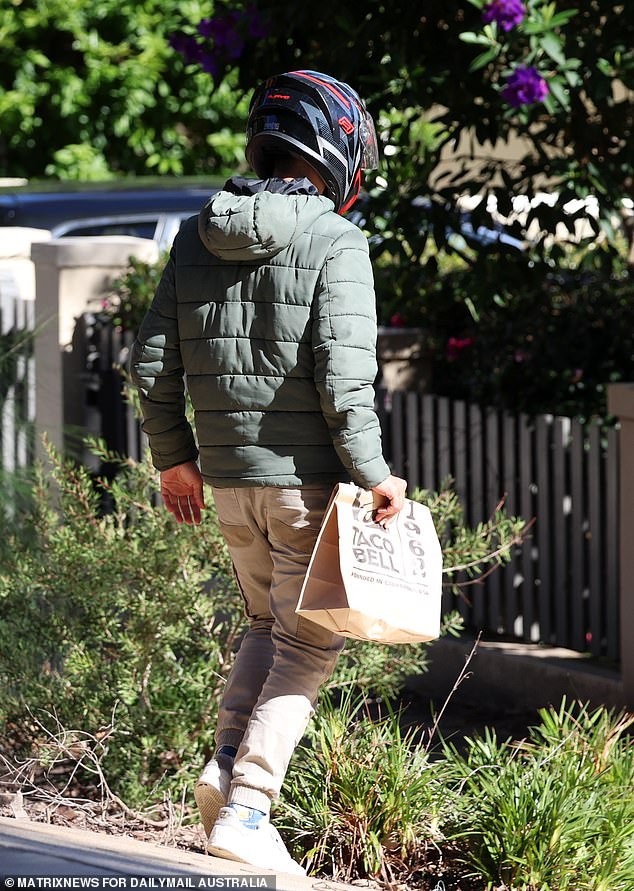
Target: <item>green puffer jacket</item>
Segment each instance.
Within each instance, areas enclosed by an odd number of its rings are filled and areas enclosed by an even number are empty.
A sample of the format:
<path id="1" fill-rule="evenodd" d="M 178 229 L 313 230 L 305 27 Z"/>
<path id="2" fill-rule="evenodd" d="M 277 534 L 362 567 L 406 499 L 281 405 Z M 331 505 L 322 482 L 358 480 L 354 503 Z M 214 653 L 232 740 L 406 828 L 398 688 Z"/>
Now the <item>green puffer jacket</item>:
<path id="1" fill-rule="evenodd" d="M 289 184 L 281 181 L 233 180 L 210 200 L 199 216 L 187 221 L 178 234 L 151 307 L 142 324 L 129 362 L 133 381 L 140 390 L 144 424 L 156 469 L 164 470 L 199 456 L 193 432 L 185 417 L 184 374 L 195 412 L 195 424 L 203 479 L 216 486 L 301 486 L 349 479 L 367 489 L 380 483 L 391 473 L 383 457 L 379 424 L 374 408 L 376 324 L 373 279 L 366 238 L 355 225 L 334 213 L 331 200 L 319 196 L 306 180 L 294 181 L 288 194 Z"/>

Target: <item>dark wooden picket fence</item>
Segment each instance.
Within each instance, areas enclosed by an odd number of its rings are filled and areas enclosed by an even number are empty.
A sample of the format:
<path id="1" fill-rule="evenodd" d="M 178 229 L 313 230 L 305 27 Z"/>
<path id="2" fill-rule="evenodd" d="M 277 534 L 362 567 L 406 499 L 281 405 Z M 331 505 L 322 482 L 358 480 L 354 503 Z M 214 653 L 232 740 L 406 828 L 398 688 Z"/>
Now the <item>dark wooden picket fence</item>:
<path id="1" fill-rule="evenodd" d="M 546 415 L 530 418 L 425 394 L 396 392 L 378 394 L 387 452 L 396 474 L 406 477 L 411 487 L 436 488 L 450 475 L 472 525 L 490 517 L 503 497 L 508 512 L 534 521 L 530 540 L 514 552 L 512 562 L 469 589 L 469 602 L 459 606 L 470 629 L 584 651 L 616 661 L 619 656 L 619 629 L 618 428 L 596 423 L 584 425 L 573 419 Z"/>

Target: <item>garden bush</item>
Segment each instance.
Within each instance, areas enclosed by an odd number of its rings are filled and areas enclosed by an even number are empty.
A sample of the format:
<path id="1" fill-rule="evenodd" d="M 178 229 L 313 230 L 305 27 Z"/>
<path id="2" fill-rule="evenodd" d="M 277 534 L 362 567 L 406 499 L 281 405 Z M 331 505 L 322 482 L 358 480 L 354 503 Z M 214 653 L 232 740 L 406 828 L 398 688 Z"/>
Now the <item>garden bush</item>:
<path id="1" fill-rule="evenodd" d="M 150 174 L 179 176 L 231 170 L 242 153 L 242 130 L 247 108 L 242 92 L 236 90 L 229 75 L 222 84 L 214 84 L 206 72 L 195 73 L 176 57 L 169 38 L 177 30 L 183 14 L 199 18 L 209 12 L 209 4 L 194 0 L 184 3 L 126 0 L 38 0 L 29 4 L 3 3 L 0 12 L 3 53 L 0 62 L 0 176 L 49 177 L 64 180 L 108 180 L 116 176 Z"/>
<path id="2" fill-rule="evenodd" d="M 199 762 L 212 737 L 218 697 L 242 619 L 234 592 L 229 559 L 211 508 L 199 530 L 186 532 L 170 522 L 168 513 L 151 504 L 157 481 L 148 464 L 123 460 L 95 445 L 95 453 L 112 464 L 118 462 L 122 473 L 96 487 L 86 470 L 63 461 L 51 450 L 51 473 L 39 472 L 33 487 L 31 512 L 14 519 L 2 541 L 0 577 L 0 684 L 3 690 L 0 721 L 16 733 L 12 744 L 25 749 L 42 737 L 34 719 L 47 720 L 49 715 L 62 725 L 95 734 L 111 723 L 114 708 L 116 732 L 105 762 L 114 789 L 132 803 L 143 800 L 168 769 L 172 779 Z M 112 510 L 103 516 L 101 507 L 104 488 Z"/>
<path id="3" fill-rule="evenodd" d="M 279 813 L 296 853 L 317 872 L 348 880 L 374 879 L 385 885 L 468 891 L 627 891 L 634 887 L 634 741 L 628 733 L 634 717 L 573 702 L 540 710 L 538 721 L 524 741 L 499 740 L 494 730 L 465 740 L 462 747 L 443 741 L 435 746 L 431 737 L 419 728 L 403 726 L 403 716 L 393 712 L 378 717 L 364 699 L 346 697 L 319 712 L 289 774 Z"/>
<path id="4" fill-rule="evenodd" d="M 131 256 L 128 261 L 128 266 L 124 272 L 113 280 L 110 291 L 103 303 L 103 314 L 114 325 L 126 331 L 137 332 L 143 319 L 153 300 L 164 266 L 170 254 L 164 253 L 156 262 L 148 262 Z"/>
<path id="5" fill-rule="evenodd" d="M 592 711 L 586 706 L 568 705 L 564 699 L 559 708 L 541 709 L 541 721 L 523 743 L 500 742 L 494 733 L 468 741 L 467 755 L 460 755 L 452 745 L 445 748 L 448 781 L 454 796 L 454 812 L 443 829 L 450 840 L 464 847 L 460 856 L 470 874 L 485 878 L 490 888 L 500 883 L 508 888 L 551 889 L 555 891 L 622 891 L 634 887 L 634 740 L 626 732 L 634 721 L 634 716 L 619 715 L 602 708 Z"/>
<path id="6" fill-rule="evenodd" d="M 325 700 L 287 777 L 283 799 L 278 809 L 280 822 L 294 843 L 296 854 L 304 859 L 311 871 L 331 875 L 343 881 L 372 878 L 386 884 L 414 880 L 436 857 L 437 845 L 444 840 L 438 828 L 439 814 L 443 807 L 442 777 L 430 758 L 424 741 L 417 739 L 416 728 L 402 729 L 399 712 L 387 706 L 387 715 L 376 717 L 376 706 L 366 699 L 348 693 Z"/>
<path id="7" fill-rule="evenodd" d="M 439 259 L 439 254 L 431 251 L 427 258 L 403 268 L 393 257 L 377 257 L 377 289 L 386 306 L 385 322 L 389 322 L 400 305 L 398 320 L 409 327 L 420 327 L 433 367 L 433 393 L 527 414 L 551 413 L 588 419 L 607 415 L 607 384 L 634 379 L 634 277 L 626 262 L 596 255 L 578 267 L 565 265 L 558 268 L 520 254 L 495 248 L 464 261 Z"/>

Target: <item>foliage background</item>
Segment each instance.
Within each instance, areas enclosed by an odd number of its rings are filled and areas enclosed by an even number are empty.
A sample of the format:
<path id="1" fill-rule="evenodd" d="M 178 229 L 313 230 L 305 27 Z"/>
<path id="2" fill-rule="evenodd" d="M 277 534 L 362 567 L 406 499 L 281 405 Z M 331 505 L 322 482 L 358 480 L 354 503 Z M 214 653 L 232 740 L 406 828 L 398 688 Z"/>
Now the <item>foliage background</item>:
<path id="1" fill-rule="evenodd" d="M 631 313 L 634 220 L 622 200 L 632 198 L 634 178 L 634 20 L 621 0 L 525 0 L 523 20 L 508 30 L 483 20 L 484 0 L 415 4 L 369 0 L 362 9 L 327 0 L 317 8 L 275 0 L 238 0 L 228 3 L 90 0 L 12 0 L 0 10 L 0 175 L 96 180 L 126 174 L 225 174 L 245 171 L 243 129 L 252 87 L 271 73 L 301 67 L 322 69 L 353 84 L 366 99 L 378 125 L 383 151 L 382 169 L 367 181 L 368 197 L 356 218 L 370 235 L 381 323 L 421 327 L 434 369 L 435 392 L 535 413 L 545 411 L 589 416 L 606 414 L 605 384 L 634 377 Z M 549 87 L 545 101 L 513 107 L 505 98 L 504 86 L 518 65 L 534 66 Z M 523 247 L 514 249 L 496 239 L 501 227 Z M 469 237 L 485 226 L 488 237 Z M 517 196 L 531 203 L 518 210 Z M 546 190 L 549 202 L 534 200 Z"/>
<path id="2" fill-rule="evenodd" d="M 234 165 L 241 156 L 241 135 L 246 108 L 234 86 L 235 76 L 230 75 L 221 83 L 216 83 L 203 71 L 186 70 L 168 44 L 169 36 L 181 21 L 197 22 L 209 9 L 207 4 L 193 0 L 137 3 L 132 0 L 7 0 L 0 9 L 0 162 L 0 176 L 86 180 L 101 180 L 123 175 L 156 174 L 208 174 Z"/>

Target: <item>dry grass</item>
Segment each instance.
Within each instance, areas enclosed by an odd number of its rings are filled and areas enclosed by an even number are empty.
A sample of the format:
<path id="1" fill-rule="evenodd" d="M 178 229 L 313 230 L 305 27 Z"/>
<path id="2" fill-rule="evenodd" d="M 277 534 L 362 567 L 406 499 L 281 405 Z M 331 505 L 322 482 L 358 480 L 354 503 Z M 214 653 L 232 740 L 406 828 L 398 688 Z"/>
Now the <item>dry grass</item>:
<path id="1" fill-rule="evenodd" d="M 22 820 L 69 826 L 112 835 L 123 835 L 162 845 L 200 852 L 204 851 L 204 835 L 195 813 L 186 800 L 186 786 L 180 801 L 174 802 L 168 793 L 163 794 L 162 801 L 137 810 L 130 807 L 110 789 L 102 764 L 109 742 L 115 732 L 115 714 L 114 710 L 111 723 L 94 734 L 62 727 L 55 714 L 46 713 L 47 723 L 32 714 L 32 719 L 46 740 L 30 757 L 19 758 L 8 751 L 0 751 L 0 815 Z"/>

